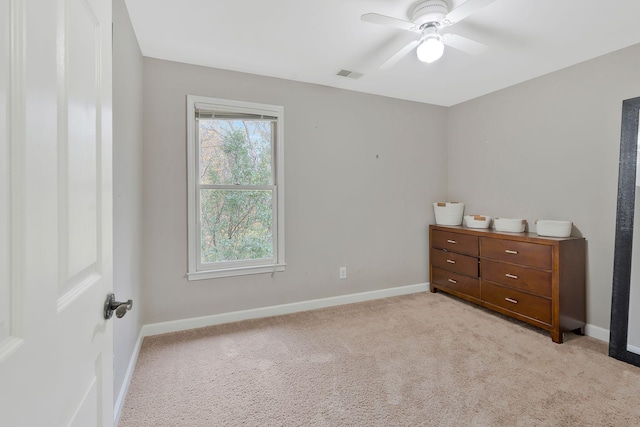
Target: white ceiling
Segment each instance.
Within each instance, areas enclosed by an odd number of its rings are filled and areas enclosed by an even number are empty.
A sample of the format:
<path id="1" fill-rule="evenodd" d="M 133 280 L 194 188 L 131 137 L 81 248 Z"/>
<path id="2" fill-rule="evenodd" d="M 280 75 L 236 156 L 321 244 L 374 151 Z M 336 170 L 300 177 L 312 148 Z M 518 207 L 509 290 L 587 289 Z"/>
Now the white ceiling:
<path id="1" fill-rule="evenodd" d="M 497 0 L 447 30 L 486 44 L 489 49 L 475 57 L 448 47 L 440 61 L 430 64 L 420 63 L 412 51 L 391 69 L 379 70 L 379 66 L 398 50 L 418 36 L 414 33 L 361 21 L 361 14 L 372 12 L 409 20 L 410 11 L 421 1 L 382 0 L 125 0 L 144 56 L 305 82 L 445 106 L 450 106 L 640 42 L 640 0 Z M 364 74 L 358 79 L 336 76 L 343 69 Z M 452 10 L 465 0 L 447 0 Z"/>

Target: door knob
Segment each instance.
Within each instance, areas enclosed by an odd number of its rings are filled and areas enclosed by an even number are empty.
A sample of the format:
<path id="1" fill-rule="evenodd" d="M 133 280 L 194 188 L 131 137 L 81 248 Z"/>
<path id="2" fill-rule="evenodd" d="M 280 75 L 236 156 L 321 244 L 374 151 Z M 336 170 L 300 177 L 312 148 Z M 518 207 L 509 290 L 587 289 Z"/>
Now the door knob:
<path id="1" fill-rule="evenodd" d="M 112 317 L 114 312 L 115 312 L 117 318 L 122 318 L 132 307 L 132 300 L 130 299 L 125 302 L 120 302 L 115 300 L 115 295 L 112 293 L 107 295 L 104 307 L 104 318 L 109 319 Z"/>

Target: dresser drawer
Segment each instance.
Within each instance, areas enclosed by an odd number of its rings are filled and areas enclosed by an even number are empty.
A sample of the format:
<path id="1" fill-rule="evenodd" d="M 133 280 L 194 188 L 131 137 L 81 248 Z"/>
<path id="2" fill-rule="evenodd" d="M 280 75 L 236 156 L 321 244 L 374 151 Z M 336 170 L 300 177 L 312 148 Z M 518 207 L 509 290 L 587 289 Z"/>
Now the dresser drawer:
<path id="1" fill-rule="evenodd" d="M 539 270 L 487 259 L 481 259 L 481 278 L 495 282 L 547 297 L 551 297 L 551 291 L 552 277 L 550 271 Z"/>
<path id="2" fill-rule="evenodd" d="M 434 284 L 471 296 L 478 299 L 480 295 L 480 290 L 479 279 L 461 275 L 442 269 L 433 266 L 432 271 L 432 277 L 431 279 Z"/>
<path id="3" fill-rule="evenodd" d="M 438 267 L 447 270 L 461 274 L 474 277 L 478 277 L 479 268 L 478 267 L 478 258 L 472 257 L 438 249 L 431 249 L 431 263 L 434 267 Z"/>
<path id="4" fill-rule="evenodd" d="M 481 298 L 485 302 L 539 321 L 547 324 L 551 324 L 551 300 L 521 292 L 514 289 L 490 283 L 482 280 L 481 285 Z"/>
<path id="5" fill-rule="evenodd" d="M 474 236 L 437 230 L 433 230 L 431 237 L 431 241 L 432 247 L 444 249 L 455 252 L 473 256 L 478 256 L 478 237 Z"/>
<path id="6" fill-rule="evenodd" d="M 521 242 L 499 239 L 482 237 L 480 240 L 480 256 L 522 265 L 530 266 L 548 270 L 552 269 L 552 250 L 551 246 L 526 242 Z"/>

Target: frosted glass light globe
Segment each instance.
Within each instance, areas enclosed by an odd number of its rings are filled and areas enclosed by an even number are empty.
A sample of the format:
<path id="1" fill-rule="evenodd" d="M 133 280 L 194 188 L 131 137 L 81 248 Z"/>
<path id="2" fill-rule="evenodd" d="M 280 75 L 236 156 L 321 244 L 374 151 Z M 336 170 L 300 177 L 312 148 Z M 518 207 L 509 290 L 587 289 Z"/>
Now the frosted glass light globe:
<path id="1" fill-rule="evenodd" d="M 444 44 L 439 37 L 429 37 L 422 42 L 418 47 L 416 51 L 418 59 L 423 62 L 431 63 L 437 60 L 442 57 L 444 50 Z"/>

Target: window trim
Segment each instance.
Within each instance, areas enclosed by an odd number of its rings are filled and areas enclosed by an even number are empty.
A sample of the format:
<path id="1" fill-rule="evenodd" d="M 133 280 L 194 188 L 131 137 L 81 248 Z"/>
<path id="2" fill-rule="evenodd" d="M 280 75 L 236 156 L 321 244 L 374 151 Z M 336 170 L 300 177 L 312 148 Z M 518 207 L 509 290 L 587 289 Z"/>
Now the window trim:
<path id="1" fill-rule="evenodd" d="M 187 95 L 187 191 L 188 231 L 188 264 L 187 277 L 188 281 L 254 274 L 280 272 L 285 270 L 284 201 L 284 108 L 280 106 L 223 99 L 192 95 Z M 210 268 L 210 264 L 200 265 L 200 229 L 199 160 L 199 145 L 196 116 L 196 105 L 223 111 L 276 117 L 276 136 L 273 152 L 274 181 L 273 185 L 274 209 L 273 233 L 274 239 L 274 259 L 260 260 L 234 261 L 215 268 Z"/>

